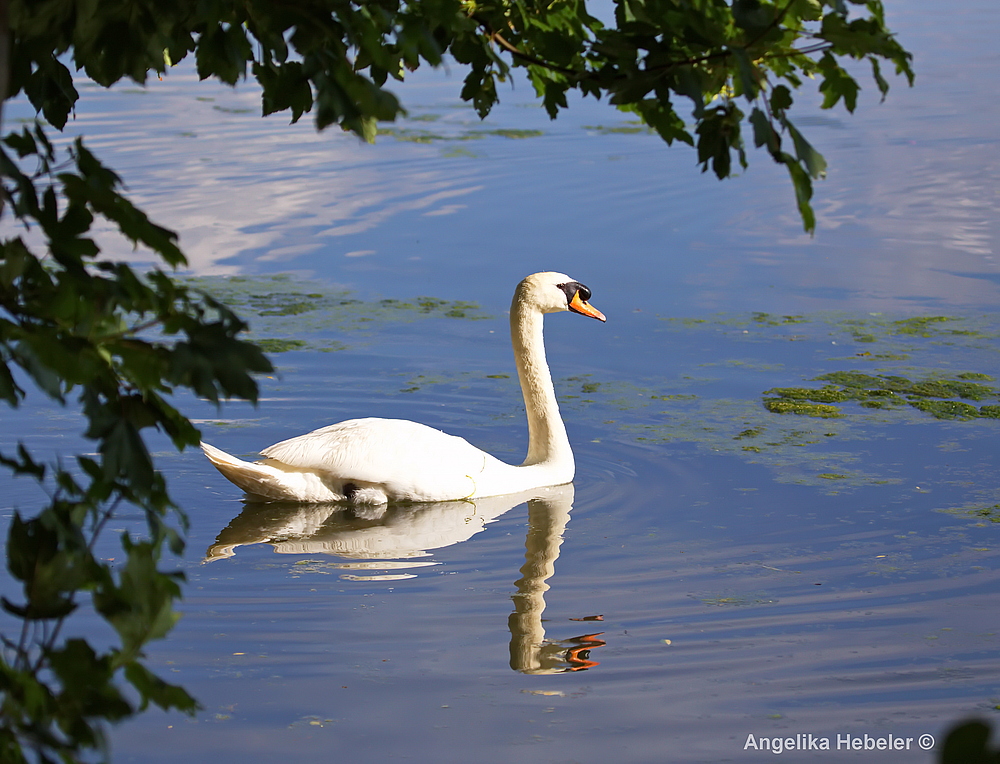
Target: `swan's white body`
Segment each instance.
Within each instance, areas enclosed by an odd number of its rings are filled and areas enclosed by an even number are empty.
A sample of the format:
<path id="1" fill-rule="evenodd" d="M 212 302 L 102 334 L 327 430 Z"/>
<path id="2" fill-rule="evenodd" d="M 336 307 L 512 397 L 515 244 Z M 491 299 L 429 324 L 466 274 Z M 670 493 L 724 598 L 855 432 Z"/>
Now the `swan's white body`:
<path id="1" fill-rule="evenodd" d="M 526 460 L 519 466 L 507 464 L 462 439 L 421 424 L 404 420 L 371 418 L 343 421 L 270 446 L 261 452 L 264 460 L 252 463 L 238 459 L 204 442 L 201 448 L 216 467 L 252 499 L 309 502 L 349 502 L 361 504 L 444 501 L 494 496 L 572 482 L 575 470 L 573 455 L 559 411 L 544 351 L 542 325 L 544 313 L 572 310 L 604 321 L 604 315 L 587 304 L 589 290 L 561 273 L 538 273 L 523 280 L 516 289 L 510 312 L 512 342 L 529 425 L 529 448 Z"/>

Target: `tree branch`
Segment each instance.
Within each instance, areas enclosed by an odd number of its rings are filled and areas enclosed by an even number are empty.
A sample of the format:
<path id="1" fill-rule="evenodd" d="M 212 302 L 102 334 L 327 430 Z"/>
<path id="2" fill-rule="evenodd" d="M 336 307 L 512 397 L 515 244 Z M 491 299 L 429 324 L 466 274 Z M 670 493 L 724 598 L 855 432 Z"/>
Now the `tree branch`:
<path id="1" fill-rule="evenodd" d="M 494 30 L 487 20 L 474 14 L 470 17 L 479 24 L 491 41 L 496 43 L 514 57 L 527 63 L 569 76 L 577 80 L 598 79 L 597 72 L 574 69 L 555 64 L 522 51 L 503 37 L 501 33 Z M 655 73 L 668 71 L 672 69 L 726 58 L 732 55 L 732 47 L 700 56 L 668 62 L 640 70 L 641 73 Z M 769 59 L 795 55 L 806 55 L 827 50 L 831 44 L 825 41 L 812 47 L 788 52 L 775 52 L 758 57 L 758 60 Z M 751 41 L 740 47 L 746 51 L 755 44 L 766 34 L 780 23 L 789 10 L 794 0 L 789 1 L 771 23 Z M 628 75 L 620 74 L 613 78 L 617 80 L 626 79 Z"/>
<path id="2" fill-rule="evenodd" d="M 491 41 L 495 41 L 514 56 L 530 63 L 580 79 L 586 78 L 592 76 L 591 72 L 583 71 L 583 72 L 554 64 L 535 57 L 520 50 L 510 43 L 498 32 L 492 32 L 487 28 Z"/>

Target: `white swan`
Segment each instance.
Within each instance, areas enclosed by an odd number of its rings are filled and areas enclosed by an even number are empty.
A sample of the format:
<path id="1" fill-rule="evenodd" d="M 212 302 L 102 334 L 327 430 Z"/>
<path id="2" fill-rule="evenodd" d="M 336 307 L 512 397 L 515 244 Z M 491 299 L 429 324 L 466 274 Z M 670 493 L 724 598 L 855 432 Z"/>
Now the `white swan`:
<path id="1" fill-rule="evenodd" d="M 574 458 L 559 411 L 543 345 L 543 314 L 568 310 L 604 321 L 604 315 L 588 304 L 591 290 L 562 273 L 544 272 L 525 277 L 516 287 L 510 312 L 512 342 L 528 420 L 529 444 L 527 457 L 520 466 L 509 465 L 469 444 L 466 440 L 417 423 L 404 420 L 371 418 L 343 421 L 273 445 L 260 452 L 266 459 L 250 464 L 203 442 L 202 450 L 223 475 L 245 491 L 249 499 L 291 501 L 312 503 L 349 501 L 356 504 L 443 501 L 495 496 L 572 482 L 575 470 Z"/>

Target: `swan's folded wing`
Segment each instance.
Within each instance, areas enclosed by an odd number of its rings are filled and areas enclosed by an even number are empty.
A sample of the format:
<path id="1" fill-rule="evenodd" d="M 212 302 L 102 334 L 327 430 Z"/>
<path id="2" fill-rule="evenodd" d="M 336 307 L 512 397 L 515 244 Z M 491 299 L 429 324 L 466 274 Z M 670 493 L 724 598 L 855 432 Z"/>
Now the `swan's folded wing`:
<path id="1" fill-rule="evenodd" d="M 498 460 L 460 438 L 421 424 L 404 420 L 369 418 L 344 421 L 273 445 L 261 452 L 263 456 L 294 469 L 321 472 L 338 479 L 383 487 L 391 498 L 419 501 L 458 499 L 476 495 L 478 477 Z"/>

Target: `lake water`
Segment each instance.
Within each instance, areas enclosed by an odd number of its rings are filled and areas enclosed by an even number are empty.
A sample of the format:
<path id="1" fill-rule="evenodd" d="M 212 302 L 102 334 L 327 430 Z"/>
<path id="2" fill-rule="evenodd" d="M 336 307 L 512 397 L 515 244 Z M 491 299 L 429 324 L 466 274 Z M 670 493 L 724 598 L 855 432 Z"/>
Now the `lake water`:
<path id="1" fill-rule="evenodd" d="M 758 152 L 745 176 L 722 183 L 698 173 L 691 149 L 665 145 L 602 104 L 581 101 L 552 123 L 520 82 L 485 124 L 457 100 L 459 73 L 424 75 L 398 91 L 411 114 L 369 148 L 346 135 L 259 117 L 253 87 L 230 91 L 181 72 L 141 88 L 85 89 L 72 131 L 126 179 L 134 200 L 157 221 L 178 230 L 192 267 L 184 276 L 238 306 L 273 356 L 280 373 L 265 379 L 260 407 L 182 402 L 209 442 L 241 456 L 331 421 L 366 415 L 411 418 L 454 433 L 512 462 L 522 459 L 527 439 L 507 334 L 506 310 L 516 281 L 536 270 L 563 270 L 590 287 L 607 325 L 559 314 L 546 320 L 547 349 L 579 467 L 576 484 L 525 503 L 524 497 L 391 510 L 381 519 L 323 507 L 249 506 L 198 452 L 157 454 L 175 497 L 191 518 L 182 619 L 169 638 L 148 650 L 153 669 L 188 688 L 205 706 L 194 719 L 152 711 L 114 731 L 115 759 L 135 762 L 407 761 L 453 763 L 744 762 L 774 755 L 748 744 L 748 738 L 827 739 L 834 751 L 788 751 L 795 760 L 932 761 L 918 744 L 970 715 L 996 719 L 1000 676 L 997 559 L 1000 507 L 997 418 L 951 419 L 906 404 L 877 409 L 878 400 L 836 402 L 840 417 L 772 413 L 765 390 L 839 385 L 849 373 L 996 386 L 1000 375 L 997 103 L 988 90 L 1000 69 L 996 7 L 979 0 L 947 5 L 889 2 L 890 25 L 916 55 L 917 87 L 897 82 L 884 105 L 867 88 L 856 116 L 806 109 L 799 123 L 831 164 L 830 178 L 816 186 L 817 235 L 802 234 L 788 180 Z M 5 415 L 0 450 L 22 439 L 46 457 L 86 450 L 75 414 L 39 406 Z M 902 751 L 837 751 L 838 741 L 909 738 Z M 8 507 L 37 504 L 37 488 L 3 478 Z M 999 403 L 994 390 L 980 400 L 951 398 L 979 409 Z"/>

